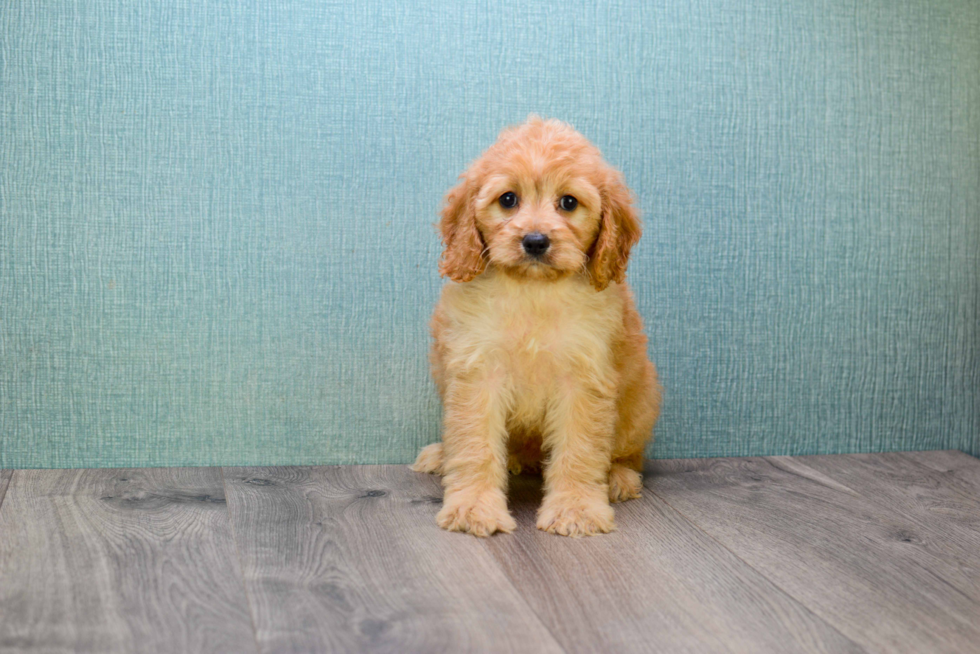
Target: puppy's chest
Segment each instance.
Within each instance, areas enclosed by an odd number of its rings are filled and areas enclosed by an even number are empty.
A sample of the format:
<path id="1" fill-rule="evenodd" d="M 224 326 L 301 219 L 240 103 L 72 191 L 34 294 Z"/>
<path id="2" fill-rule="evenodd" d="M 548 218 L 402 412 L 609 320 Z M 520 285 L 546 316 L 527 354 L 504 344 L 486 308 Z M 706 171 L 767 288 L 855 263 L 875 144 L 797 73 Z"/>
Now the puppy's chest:
<path id="1" fill-rule="evenodd" d="M 593 292 L 583 293 L 579 289 L 547 288 L 542 293 L 507 293 L 491 287 L 481 301 L 486 310 L 469 313 L 459 326 L 462 331 L 458 334 L 468 350 L 483 364 L 503 371 L 517 383 L 543 384 L 565 376 L 577 369 L 599 365 L 607 358 L 615 321 L 615 308 L 604 298 L 597 298 Z"/>
<path id="2" fill-rule="evenodd" d="M 578 333 L 585 327 L 579 316 L 563 307 L 553 306 L 535 306 L 525 303 L 504 301 L 498 303 L 492 322 L 488 326 L 488 341 L 492 342 L 494 350 L 506 354 L 517 362 L 532 362 L 539 366 L 553 364 L 566 353 L 575 348 L 581 338 Z"/>

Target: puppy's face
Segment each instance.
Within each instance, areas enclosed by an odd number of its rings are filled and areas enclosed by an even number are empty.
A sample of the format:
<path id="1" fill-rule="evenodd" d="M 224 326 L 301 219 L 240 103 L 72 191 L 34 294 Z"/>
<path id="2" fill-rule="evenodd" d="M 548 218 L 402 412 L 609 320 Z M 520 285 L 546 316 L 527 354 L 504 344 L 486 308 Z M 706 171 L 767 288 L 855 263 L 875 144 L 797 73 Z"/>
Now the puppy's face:
<path id="1" fill-rule="evenodd" d="M 474 200 L 477 227 L 486 246 L 485 255 L 491 264 L 513 275 L 550 279 L 585 270 L 589 249 L 598 233 L 601 215 L 601 200 L 599 192 L 586 170 L 572 158 L 549 156 L 548 152 L 529 152 L 515 149 L 502 152 L 482 182 Z"/>
<path id="2" fill-rule="evenodd" d="M 510 275 L 525 278 L 552 280 L 573 274 L 586 274 L 599 291 L 611 281 L 622 281 L 630 249 L 640 236 L 640 224 L 631 204 L 631 197 L 618 172 L 607 165 L 596 148 L 570 127 L 562 123 L 532 118 L 526 124 L 503 132 L 496 143 L 461 176 L 461 183 L 448 193 L 440 227 L 446 246 L 439 272 L 457 281 L 469 281 L 491 265 Z"/>

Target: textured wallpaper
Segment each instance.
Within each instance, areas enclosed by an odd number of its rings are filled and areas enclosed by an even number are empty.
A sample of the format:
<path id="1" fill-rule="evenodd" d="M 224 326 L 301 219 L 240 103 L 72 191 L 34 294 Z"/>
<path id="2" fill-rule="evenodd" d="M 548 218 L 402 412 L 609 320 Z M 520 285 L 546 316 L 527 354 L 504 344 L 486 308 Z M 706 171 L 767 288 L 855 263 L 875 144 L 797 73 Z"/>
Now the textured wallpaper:
<path id="1" fill-rule="evenodd" d="M 232 2 L 228 0 L 80 0 L 54 3 L 10 2 L 0 15 L 0 467 L 409 462 L 421 446 L 438 438 L 439 405 L 427 369 L 427 321 L 441 283 L 435 269 L 440 247 L 433 226 L 443 193 L 502 127 L 535 112 L 569 121 L 599 145 L 637 193 L 647 228 L 629 272 L 667 393 L 651 456 L 671 457 L 956 448 L 980 455 L 980 4 L 971 0 L 775 0 L 556 2 Z"/>

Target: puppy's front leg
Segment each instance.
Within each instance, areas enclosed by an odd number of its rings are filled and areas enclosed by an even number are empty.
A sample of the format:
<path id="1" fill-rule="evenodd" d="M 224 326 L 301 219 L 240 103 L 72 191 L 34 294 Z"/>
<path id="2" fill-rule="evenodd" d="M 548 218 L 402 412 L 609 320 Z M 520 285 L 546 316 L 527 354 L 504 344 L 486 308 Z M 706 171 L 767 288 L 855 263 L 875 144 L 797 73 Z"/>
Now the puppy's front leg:
<path id="1" fill-rule="evenodd" d="M 615 415 L 614 400 L 597 390 L 582 386 L 568 386 L 550 409 L 544 443 L 550 451 L 547 465 L 544 471 L 545 496 L 538 514 L 537 527 L 548 532 L 575 537 L 606 533 L 615 529 L 614 514 L 608 500 L 608 479 L 614 435 Z"/>
<path id="2" fill-rule="evenodd" d="M 506 405 L 501 384 L 482 378 L 468 380 L 454 380 L 449 384 L 444 399 L 444 449 L 445 455 L 443 484 L 445 489 L 443 507 L 437 515 L 438 526 L 448 530 L 468 532 L 479 537 L 485 537 L 497 531 L 510 532 L 517 526 L 507 509 L 506 500 L 507 468 L 506 429 Z"/>

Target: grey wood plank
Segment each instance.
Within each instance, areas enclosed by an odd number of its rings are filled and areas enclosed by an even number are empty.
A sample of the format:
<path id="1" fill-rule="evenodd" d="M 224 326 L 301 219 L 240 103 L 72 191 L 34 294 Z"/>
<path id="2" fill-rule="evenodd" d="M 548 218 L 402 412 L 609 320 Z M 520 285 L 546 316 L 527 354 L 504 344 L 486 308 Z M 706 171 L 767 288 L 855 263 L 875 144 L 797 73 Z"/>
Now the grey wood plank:
<path id="1" fill-rule="evenodd" d="M 6 490 L 13 473 L 13 470 L 0 470 L 0 508 L 2 508 L 3 501 L 5 496 Z"/>
<path id="2" fill-rule="evenodd" d="M 818 471 L 789 468 L 784 460 L 750 458 L 660 461 L 649 464 L 645 484 L 671 506 L 853 640 L 874 651 L 905 652 L 974 652 L 980 640 L 980 603 L 949 581 L 961 574 L 956 562 L 928 553 L 909 535 L 917 533 L 918 527 L 903 516 L 863 497 L 861 493 Z"/>
<path id="3" fill-rule="evenodd" d="M 260 645 L 265 652 L 354 651 L 430 652 L 500 651 L 557 652 L 560 648 L 476 538 L 440 530 L 434 522 L 443 494 L 436 477 L 411 472 L 406 466 L 345 466 L 305 468 L 228 468 L 224 470 L 228 500 Z"/>
<path id="4" fill-rule="evenodd" d="M 905 457 L 941 473 L 943 482 L 946 487 L 954 489 L 970 497 L 980 497 L 980 459 L 957 450 L 947 450 L 943 451 L 907 452 L 899 454 Z"/>
<path id="5" fill-rule="evenodd" d="M 209 651 L 248 652 L 257 650 L 224 500 L 219 469 L 86 470 L 19 470 L 14 474 L 0 512 L 0 652 L 196 652 Z"/>
<path id="6" fill-rule="evenodd" d="M 519 526 L 513 534 L 490 539 L 484 543 L 568 652 L 854 652 L 863 650 L 721 546 L 648 491 L 639 499 L 616 505 L 618 530 L 610 534 L 581 539 L 567 539 L 536 530 L 535 515 L 540 502 L 540 478 L 511 478 L 510 505 Z"/>
<path id="7" fill-rule="evenodd" d="M 791 472 L 816 471 L 851 488 L 865 499 L 890 513 L 895 512 L 912 527 L 897 537 L 920 554 L 922 563 L 943 572 L 943 579 L 980 603 L 980 496 L 960 491 L 940 472 L 921 464 L 918 455 L 909 456 L 904 453 L 883 453 L 796 457 L 770 457 L 772 464 Z"/>

